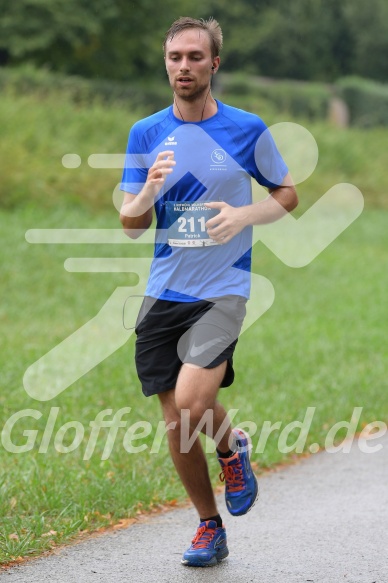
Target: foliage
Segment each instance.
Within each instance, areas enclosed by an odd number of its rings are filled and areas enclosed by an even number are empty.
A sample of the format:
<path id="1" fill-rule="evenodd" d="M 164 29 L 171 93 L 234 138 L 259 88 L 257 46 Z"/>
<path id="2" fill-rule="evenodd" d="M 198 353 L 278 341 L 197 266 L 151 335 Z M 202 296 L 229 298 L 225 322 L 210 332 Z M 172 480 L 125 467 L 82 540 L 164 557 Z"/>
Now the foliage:
<path id="1" fill-rule="evenodd" d="M 42 97 L 57 95 L 64 99 L 86 106 L 97 102 L 101 104 L 117 104 L 131 108 L 141 108 L 146 112 L 152 113 L 165 107 L 171 102 L 171 91 L 167 83 L 163 84 L 153 84 L 130 81 L 125 83 L 101 78 L 90 79 L 75 75 L 67 75 L 33 67 L 29 65 L 22 65 L 18 67 L 0 68 L 0 91 L 10 92 L 19 95 L 33 94 Z"/>
<path id="2" fill-rule="evenodd" d="M 269 79 L 251 76 L 242 73 L 238 74 L 220 74 L 218 81 L 220 90 L 228 96 L 230 95 L 239 97 L 248 95 L 263 99 L 271 103 L 277 110 L 295 117 L 304 117 L 309 120 L 324 119 L 327 117 L 329 102 L 332 95 L 330 88 L 323 84 L 315 83 L 308 83 L 292 81 L 277 81 Z"/>
<path id="3" fill-rule="evenodd" d="M 225 34 L 227 41 L 225 47 L 224 55 L 227 67 L 236 70 L 245 69 L 255 74 L 278 78 L 320 80 L 333 79 L 347 71 L 349 47 L 347 29 L 344 22 L 341 5 L 337 0 L 294 0 L 290 2 L 283 0 L 277 0 L 260 6 L 255 2 L 235 2 L 233 18 L 227 19 L 225 23 Z M 215 5 L 222 4 L 216 14 L 222 22 L 224 3 L 219 2 Z"/>
<path id="4" fill-rule="evenodd" d="M 6 0 L 0 0 L 0 11 L 3 15 L 0 26 L 0 46 L 3 50 L 3 59 L 11 63 L 19 63 L 27 60 L 39 66 L 44 66 L 67 73 L 95 77 L 100 76 L 125 81 L 129 79 L 142 79 L 145 75 L 149 77 L 157 71 L 157 76 L 161 79 L 164 69 L 162 55 L 162 33 L 174 18 L 178 18 L 185 8 L 195 16 L 200 16 L 205 0 L 198 0 L 195 9 L 188 0 L 182 1 L 178 5 L 172 0 L 165 0 L 162 11 L 155 10 L 155 3 L 151 0 L 97 0 L 91 3 L 86 0 L 66 0 L 20 0 L 16 3 L 10 3 Z"/>
<path id="5" fill-rule="evenodd" d="M 384 0 L 373 0 L 366 2 L 350 0 L 346 0 L 344 4 L 344 13 L 349 26 L 351 36 L 354 40 L 354 47 L 351 56 L 351 65 L 349 69 L 349 73 L 385 82 L 388 82 L 388 3 Z"/>
<path id="6" fill-rule="evenodd" d="M 388 85 L 384 85 L 368 80 L 355 77 L 348 77 L 338 81 L 336 85 L 339 95 L 346 101 L 350 113 L 351 123 L 361 127 L 384 126 L 388 126 Z"/>
<path id="7" fill-rule="evenodd" d="M 136 120 L 144 116 L 144 111 L 122 103 L 106 105 L 96 101 L 92 103 L 75 103 L 63 93 L 45 94 L 19 95 L 3 93 L 0 103 L 0 171 L 2 179 L 0 185 L 0 207 L 10 209 L 28 205 L 52 208 L 59 203 L 77 207 L 87 207 L 92 213 L 112 207 L 112 191 L 121 178 L 119 169 L 95 170 L 87 164 L 88 155 L 95 153 L 124 153 L 129 129 Z M 305 116 L 299 117 L 274 109 L 271 101 L 253 94 L 237 96 L 221 94 L 223 100 L 238 107 L 245 107 L 261 116 L 268 125 L 282 121 L 298 121 L 306 126 L 316 138 L 321 152 L 320 162 L 308 184 L 308 192 L 321 193 L 332 186 L 332 181 L 354 183 L 364 192 L 370 205 L 388 208 L 382 186 L 385 182 L 386 164 L 384 156 L 387 130 L 383 128 L 364 130 L 353 128 L 341 131 L 322 122 L 308 122 Z M 62 157 L 69 153 L 79 154 L 81 161 L 80 167 L 72 169 L 64 168 L 61 163 Z"/>
<path id="8" fill-rule="evenodd" d="M 105 25 L 110 19 L 118 17 L 118 12 L 114 5 L 108 0 L 96 0 L 91 3 L 86 0 L 68 0 L 64 2 L 60 0 L 21 0 L 16 3 L 5 0 L 0 1 L 0 12 L 2 12 L 0 42 L 1 46 L 17 61 L 28 59 L 39 65 L 45 64 L 49 58 L 57 70 L 66 70 L 71 62 L 75 60 L 83 61 L 92 57 Z"/>
<path id="9" fill-rule="evenodd" d="M 165 74 L 161 47 L 164 34 L 172 21 L 182 15 L 207 18 L 212 15 L 220 21 L 224 34 L 223 71 L 244 71 L 263 76 L 320 81 L 333 81 L 338 77 L 349 75 L 360 75 L 382 81 L 388 79 L 388 5 L 386 0 L 341 0 L 245 0 L 230 2 L 226 0 L 198 0 L 194 3 L 190 0 L 165 0 L 160 8 L 151 0 L 71 0 L 19 0 L 15 2 L 0 0 L 0 62 L 13 65 L 26 61 L 70 74 L 121 80 L 162 80 Z"/>

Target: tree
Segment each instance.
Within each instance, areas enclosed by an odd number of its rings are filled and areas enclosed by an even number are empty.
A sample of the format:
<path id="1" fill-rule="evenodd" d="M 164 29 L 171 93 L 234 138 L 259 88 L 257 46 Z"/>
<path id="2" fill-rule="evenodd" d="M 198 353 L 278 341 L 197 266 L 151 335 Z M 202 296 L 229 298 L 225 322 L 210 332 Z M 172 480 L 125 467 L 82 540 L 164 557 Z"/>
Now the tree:
<path id="1" fill-rule="evenodd" d="M 388 4 L 386 0 L 372 0 L 368 3 L 351 0 L 344 0 L 344 8 L 348 25 L 354 40 L 354 48 L 349 73 L 371 78 L 384 82 L 388 82 Z"/>
<path id="2" fill-rule="evenodd" d="M 87 0 L 18 0 L 18 2 L 9 2 L 9 0 L 0 0 L 0 11 L 2 15 L 0 23 L 0 47 L 11 63 L 30 61 L 38 65 L 47 65 L 54 69 L 69 72 L 92 59 L 98 47 L 104 23 L 118 17 L 118 12 L 114 4 L 108 0 L 95 0 L 91 3 Z"/>
<path id="3" fill-rule="evenodd" d="M 0 0 L 0 65 L 7 62 L 11 65 L 26 61 L 55 70 L 92 77 L 104 77 L 122 81 L 135 80 L 163 79 L 165 74 L 161 48 L 163 36 L 172 21 L 180 16 L 206 17 L 213 16 L 219 20 L 224 32 L 225 44 L 222 56 L 223 70 L 248 72 L 269 77 L 332 81 L 342 75 L 357 74 L 380 80 L 388 79 L 388 1 L 384 0 L 308 0 L 243 0 L 234 3 L 229 0 L 164 0 L 162 5 L 152 0 L 24 0 Z"/>

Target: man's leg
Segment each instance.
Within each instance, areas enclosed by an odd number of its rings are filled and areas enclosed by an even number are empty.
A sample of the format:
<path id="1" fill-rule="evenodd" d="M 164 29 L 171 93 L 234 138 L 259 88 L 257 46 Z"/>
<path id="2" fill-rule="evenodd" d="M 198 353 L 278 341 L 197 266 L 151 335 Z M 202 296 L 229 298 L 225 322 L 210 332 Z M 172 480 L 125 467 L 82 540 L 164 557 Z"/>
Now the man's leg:
<path id="1" fill-rule="evenodd" d="M 228 554 L 225 528 L 218 512 L 210 480 L 206 458 L 199 437 L 192 434 L 198 427 L 213 438 L 217 435 L 217 447 L 219 457 L 225 452 L 225 457 L 219 458 L 226 484 L 225 497 L 229 512 L 236 515 L 245 513 L 253 504 L 257 494 L 248 491 L 246 467 L 250 466 L 248 456 L 248 464 L 243 469 L 242 455 L 239 449 L 246 437 L 242 430 L 232 429 L 225 409 L 216 400 L 217 394 L 225 373 L 227 361 L 212 369 L 206 369 L 190 364 L 182 364 L 175 389 L 159 395 L 166 424 L 174 423 L 173 428 L 168 431 L 168 437 L 171 455 L 178 473 L 185 488 L 198 512 L 201 521 L 191 545 L 183 554 L 182 563 L 191 566 L 210 566 L 225 558 Z M 182 449 L 182 435 L 190 440 L 190 447 Z M 230 496 L 239 498 L 243 497 L 242 504 L 235 501 L 230 502 Z M 189 412 L 189 416 L 182 414 L 183 409 Z M 256 481 L 251 471 L 251 480 Z"/>
<path id="2" fill-rule="evenodd" d="M 196 428 L 205 414 L 207 413 L 211 416 L 212 423 L 204 425 L 208 436 L 213 439 L 217 435 L 217 440 L 216 445 L 218 450 L 228 452 L 230 444 L 229 441 L 231 437 L 231 427 L 224 407 L 216 400 L 218 392 L 226 370 L 227 362 L 225 361 L 213 369 L 201 368 L 192 364 L 184 364 L 181 369 L 177 382 L 175 394 L 175 400 L 179 413 L 184 409 L 189 411 L 190 433 Z M 220 435 L 216 434 L 222 426 L 222 431 Z"/>
<path id="3" fill-rule="evenodd" d="M 176 423 L 175 429 L 170 429 L 167 434 L 171 455 L 179 476 L 200 517 L 214 516 L 218 513 L 209 475 L 207 461 L 199 437 L 195 439 L 191 447 L 187 453 L 181 452 L 181 442 L 182 422 L 181 409 L 188 409 L 190 413 L 190 428 L 184 427 L 185 435 L 190 435 L 208 408 L 214 416 L 212 438 L 226 418 L 226 413 L 223 407 L 215 401 L 217 393 L 225 372 L 226 362 L 212 369 L 203 369 L 189 365 L 183 365 L 177 381 L 176 389 L 159 394 L 166 425 L 172 422 Z M 217 446 L 223 451 L 228 451 L 228 438 L 230 434 L 230 426 L 228 422 L 225 435 Z M 195 398 L 189 396 L 194 394 Z"/>
<path id="4" fill-rule="evenodd" d="M 225 499 L 228 510 L 232 515 L 237 516 L 244 514 L 254 505 L 258 492 L 258 485 L 250 464 L 250 439 L 247 433 L 237 427 L 232 431 L 225 409 L 216 400 L 218 389 L 222 381 L 225 370 L 226 362 L 213 369 L 198 368 L 190 364 L 183 365 L 180 371 L 175 392 L 175 402 L 178 411 L 188 410 L 190 417 L 190 432 L 194 431 L 206 413 L 214 423 L 205 424 L 201 423 L 201 427 L 205 427 L 208 435 L 213 438 L 217 435 L 217 447 L 219 460 L 222 470 L 222 478 L 225 482 Z M 187 417 L 182 416 L 182 423 L 187 421 Z M 219 438 L 217 431 L 223 434 Z M 187 427 L 186 431 L 185 435 L 189 434 Z M 200 515 L 201 517 L 213 515 Z"/>

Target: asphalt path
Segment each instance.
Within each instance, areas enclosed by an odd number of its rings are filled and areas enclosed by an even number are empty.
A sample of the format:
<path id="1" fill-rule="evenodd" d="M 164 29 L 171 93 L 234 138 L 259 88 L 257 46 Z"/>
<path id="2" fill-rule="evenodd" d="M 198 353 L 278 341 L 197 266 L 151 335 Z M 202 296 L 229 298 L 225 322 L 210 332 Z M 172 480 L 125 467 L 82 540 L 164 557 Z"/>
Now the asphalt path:
<path id="1" fill-rule="evenodd" d="M 151 517 L 126 529 L 110 532 L 58 550 L 53 554 L 18 565 L 0 572 L 0 583 L 129 583 L 194 583 L 208 581 L 216 583 L 388 583 L 388 434 L 366 442 L 367 447 L 381 446 L 379 451 L 372 453 L 362 452 L 356 439 L 349 453 L 320 452 L 295 464 L 261 476 L 259 501 L 250 513 L 240 518 L 228 516 L 222 496 L 220 506 L 228 535 L 229 557 L 213 568 L 191 568 L 180 565 L 181 554 L 188 547 L 197 525 L 197 516 L 192 508 L 178 509 Z"/>

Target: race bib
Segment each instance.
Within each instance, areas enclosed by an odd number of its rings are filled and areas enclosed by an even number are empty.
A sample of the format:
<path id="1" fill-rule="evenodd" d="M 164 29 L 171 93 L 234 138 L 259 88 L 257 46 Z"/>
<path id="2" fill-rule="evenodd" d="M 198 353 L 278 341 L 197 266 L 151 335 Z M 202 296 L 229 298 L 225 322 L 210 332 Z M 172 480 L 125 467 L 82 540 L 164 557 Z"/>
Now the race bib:
<path id="1" fill-rule="evenodd" d="M 170 246 L 187 247 L 199 247 L 217 245 L 218 243 L 209 237 L 205 226 L 207 221 L 219 213 L 219 209 L 210 209 L 200 202 L 187 202 L 165 201 L 168 224 L 170 225 L 168 229 L 168 243 Z"/>

